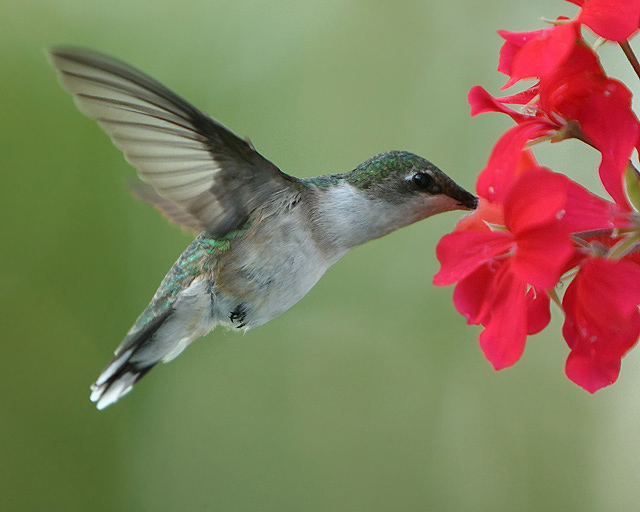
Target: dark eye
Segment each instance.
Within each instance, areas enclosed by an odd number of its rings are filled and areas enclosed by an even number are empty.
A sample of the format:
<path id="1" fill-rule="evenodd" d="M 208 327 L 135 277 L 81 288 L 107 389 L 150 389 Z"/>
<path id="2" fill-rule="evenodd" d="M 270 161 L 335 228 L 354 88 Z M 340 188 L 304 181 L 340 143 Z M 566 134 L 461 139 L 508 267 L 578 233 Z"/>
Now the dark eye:
<path id="1" fill-rule="evenodd" d="M 431 174 L 424 172 L 418 172 L 413 176 L 412 180 L 414 184 L 419 190 L 431 193 L 432 194 L 437 194 L 441 192 L 441 187 L 436 183 L 434 178 Z"/>

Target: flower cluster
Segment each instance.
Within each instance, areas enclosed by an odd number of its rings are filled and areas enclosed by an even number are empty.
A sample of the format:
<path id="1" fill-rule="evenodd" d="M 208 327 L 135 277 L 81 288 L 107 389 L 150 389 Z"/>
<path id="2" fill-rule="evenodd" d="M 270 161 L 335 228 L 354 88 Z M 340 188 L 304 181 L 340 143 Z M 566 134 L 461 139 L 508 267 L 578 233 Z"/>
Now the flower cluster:
<path id="1" fill-rule="evenodd" d="M 564 312 L 563 335 L 570 350 L 565 367 L 567 377 L 591 393 L 617 380 L 622 357 L 634 346 L 640 334 L 640 186 L 640 176 L 630 162 L 633 151 L 640 147 L 640 124 L 631 107 L 632 94 L 623 83 L 607 76 L 594 49 L 582 38 L 585 26 L 603 39 L 619 43 L 640 75 L 640 69 L 627 41 L 640 26 L 640 0 L 568 0 L 581 8 L 575 19 L 559 18 L 543 29 L 530 32 L 498 32 L 505 41 L 501 49 L 498 69 L 509 77 L 503 89 L 533 78 L 536 83 L 523 91 L 504 97 L 494 97 L 477 85 L 468 93 L 472 113 L 497 112 L 509 115 L 516 124 L 500 137 L 477 181 L 478 210 L 458 223 L 453 233 L 444 236 L 436 249 L 441 268 L 434 278 L 435 285 L 456 284 L 453 297 L 455 306 L 471 323 L 484 326 L 479 341 L 484 354 L 497 370 L 514 364 L 523 353 L 527 336 L 543 330 L 550 321 L 550 299 L 558 303 Z M 563 175 L 539 166 L 530 147 L 542 141 L 556 142 L 573 137 L 593 146 L 600 154 L 599 177 L 611 200 L 602 199 Z M 561 300 L 558 291 L 565 290 Z"/>

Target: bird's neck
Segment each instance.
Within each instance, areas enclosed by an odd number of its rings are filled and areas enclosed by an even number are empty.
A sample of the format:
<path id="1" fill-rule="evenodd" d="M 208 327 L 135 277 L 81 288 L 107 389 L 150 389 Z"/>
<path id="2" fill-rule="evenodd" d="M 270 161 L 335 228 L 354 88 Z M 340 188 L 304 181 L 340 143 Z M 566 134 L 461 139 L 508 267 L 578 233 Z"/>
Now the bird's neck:
<path id="1" fill-rule="evenodd" d="M 320 186 L 315 188 L 312 212 L 313 221 L 317 231 L 322 239 L 320 243 L 336 252 L 339 258 L 349 250 L 368 241 L 384 236 L 399 228 L 417 220 L 408 217 L 404 209 L 380 198 L 376 197 L 364 190 L 350 184 L 343 179 L 339 178 L 329 186 Z"/>

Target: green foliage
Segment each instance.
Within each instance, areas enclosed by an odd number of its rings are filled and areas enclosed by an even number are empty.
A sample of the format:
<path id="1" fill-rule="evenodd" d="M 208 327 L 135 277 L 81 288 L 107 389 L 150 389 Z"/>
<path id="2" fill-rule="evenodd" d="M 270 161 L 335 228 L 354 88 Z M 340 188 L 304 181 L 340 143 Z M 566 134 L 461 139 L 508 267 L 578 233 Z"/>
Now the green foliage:
<path id="1" fill-rule="evenodd" d="M 640 176 L 635 168 L 629 165 L 625 173 L 625 187 L 627 195 L 631 204 L 635 209 L 636 211 L 640 211 Z"/>

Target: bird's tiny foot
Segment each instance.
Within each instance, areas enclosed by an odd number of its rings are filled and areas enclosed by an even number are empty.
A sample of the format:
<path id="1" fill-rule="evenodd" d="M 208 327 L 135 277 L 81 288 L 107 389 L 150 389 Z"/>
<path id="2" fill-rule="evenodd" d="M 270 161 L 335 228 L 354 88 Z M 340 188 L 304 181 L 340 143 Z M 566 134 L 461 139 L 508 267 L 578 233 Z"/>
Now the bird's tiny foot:
<path id="1" fill-rule="evenodd" d="M 245 327 L 246 325 L 245 321 L 247 312 L 246 307 L 243 303 L 239 303 L 236 307 L 229 315 L 229 319 L 231 323 L 235 324 L 235 327 L 239 329 Z"/>

